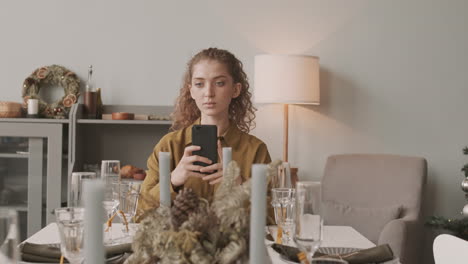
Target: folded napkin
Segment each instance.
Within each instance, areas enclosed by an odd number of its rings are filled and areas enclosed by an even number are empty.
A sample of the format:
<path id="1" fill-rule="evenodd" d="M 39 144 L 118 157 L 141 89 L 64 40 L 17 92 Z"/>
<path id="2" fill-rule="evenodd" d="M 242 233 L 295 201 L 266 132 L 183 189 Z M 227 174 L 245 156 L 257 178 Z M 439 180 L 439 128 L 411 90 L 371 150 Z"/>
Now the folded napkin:
<path id="1" fill-rule="evenodd" d="M 61 252 L 59 247 L 53 245 L 47 244 L 37 244 L 25 242 L 20 245 L 20 249 L 21 257 L 22 261 L 33 262 L 60 263 Z M 123 254 L 128 252 L 132 252 L 131 243 L 127 243 L 111 246 L 106 246 L 105 249 L 106 255 L 106 259 L 114 256 Z"/>
<path id="2" fill-rule="evenodd" d="M 323 253 L 317 252 L 315 253 L 314 257 L 333 258 L 346 260 L 350 264 L 380 263 L 391 260 L 394 258 L 392 250 L 388 244 L 384 244 L 371 248 L 359 250 L 349 253 L 338 255 L 328 255 Z M 273 244 L 272 248 L 280 254 L 283 255 L 288 259 L 292 261 L 299 262 L 297 255 L 300 252 L 297 248 L 278 244 Z"/>

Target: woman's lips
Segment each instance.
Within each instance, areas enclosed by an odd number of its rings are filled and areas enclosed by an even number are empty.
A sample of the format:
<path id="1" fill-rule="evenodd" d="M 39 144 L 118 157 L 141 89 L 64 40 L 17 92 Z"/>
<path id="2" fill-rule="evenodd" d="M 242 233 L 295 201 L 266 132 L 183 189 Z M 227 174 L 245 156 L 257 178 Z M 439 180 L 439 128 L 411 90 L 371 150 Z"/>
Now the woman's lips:
<path id="1" fill-rule="evenodd" d="M 213 102 L 209 102 L 207 103 L 202 104 L 206 107 L 211 108 L 215 106 L 217 104 Z"/>

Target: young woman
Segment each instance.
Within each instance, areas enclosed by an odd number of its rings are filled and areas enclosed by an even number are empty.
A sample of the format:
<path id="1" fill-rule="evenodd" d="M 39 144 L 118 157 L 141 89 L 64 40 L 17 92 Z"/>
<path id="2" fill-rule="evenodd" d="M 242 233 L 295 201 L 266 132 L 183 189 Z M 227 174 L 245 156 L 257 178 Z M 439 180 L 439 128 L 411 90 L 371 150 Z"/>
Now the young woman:
<path id="1" fill-rule="evenodd" d="M 248 133 L 253 125 L 254 113 L 255 109 L 252 105 L 248 81 L 241 62 L 232 54 L 228 51 L 215 48 L 210 48 L 201 51 L 192 58 L 188 63 L 179 97 L 176 102 L 172 128 L 174 131 L 164 136 L 155 147 L 147 162 L 148 169 L 146 178 L 143 183 L 138 208 L 140 213 L 147 209 L 159 206 L 159 172 L 158 153 L 162 151 L 171 153 L 171 197 L 175 198 L 177 190 L 184 188 L 191 188 L 200 197 L 211 200 L 217 187 L 222 180 L 223 173 L 222 160 L 214 164 L 207 158 L 191 154 L 201 148 L 191 144 L 191 129 L 194 124 L 203 124 L 216 125 L 218 133 L 218 152 L 220 157 L 222 147 L 232 147 L 232 159 L 239 164 L 241 171 L 240 184 L 250 178 L 252 163 L 269 163 L 271 160 L 266 146 L 262 141 Z M 211 164 L 205 168 L 194 164 L 196 161 Z"/>

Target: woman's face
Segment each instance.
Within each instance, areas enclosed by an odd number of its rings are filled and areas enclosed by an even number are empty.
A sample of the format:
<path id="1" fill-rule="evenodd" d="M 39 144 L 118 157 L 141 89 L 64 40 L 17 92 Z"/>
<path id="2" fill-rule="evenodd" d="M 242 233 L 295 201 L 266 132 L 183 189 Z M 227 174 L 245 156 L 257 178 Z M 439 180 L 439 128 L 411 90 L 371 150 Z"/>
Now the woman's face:
<path id="1" fill-rule="evenodd" d="M 215 60 L 209 60 L 205 59 L 200 61 L 193 66 L 190 88 L 191 97 L 195 100 L 197 107 L 200 109 L 202 116 L 217 118 L 228 118 L 228 111 L 231 100 L 239 96 L 241 89 L 241 83 L 234 83 L 232 77 L 229 73 L 225 64 L 223 64 Z"/>

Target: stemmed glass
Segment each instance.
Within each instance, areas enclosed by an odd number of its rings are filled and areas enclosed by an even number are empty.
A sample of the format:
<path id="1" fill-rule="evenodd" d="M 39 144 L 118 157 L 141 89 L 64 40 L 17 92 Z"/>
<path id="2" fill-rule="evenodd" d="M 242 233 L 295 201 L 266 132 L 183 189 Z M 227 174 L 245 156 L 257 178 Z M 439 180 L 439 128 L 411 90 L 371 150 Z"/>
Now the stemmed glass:
<path id="1" fill-rule="evenodd" d="M 101 178 L 105 183 L 106 189 L 105 187 L 104 200 L 103 205 L 106 212 L 106 215 L 108 222 L 114 214 L 119 204 L 117 192 L 114 185 L 120 181 L 120 160 L 103 160 L 101 164 Z M 106 239 L 106 243 L 112 244 L 114 242 L 112 236 L 112 229 L 110 226 L 107 231 Z"/>
<path id="2" fill-rule="evenodd" d="M 11 263 L 17 263 L 19 260 L 19 253 L 17 245 L 18 245 L 19 237 L 18 216 L 16 211 L 11 209 L 0 208 L 0 263 L 10 264 Z"/>
<path id="3" fill-rule="evenodd" d="M 294 241 L 297 245 L 299 249 L 307 254 L 307 258 L 310 263 L 314 254 L 318 249 L 322 241 L 323 235 L 322 231 L 323 229 L 323 220 L 319 213 L 319 204 L 317 201 L 320 191 L 320 182 L 297 182 L 296 186 L 295 213 L 295 223 Z"/>
<path id="4" fill-rule="evenodd" d="M 111 183 L 110 185 L 106 185 L 104 191 L 104 193 L 103 206 L 106 213 L 106 217 L 108 221 L 113 216 L 117 209 L 119 205 L 118 195 L 116 191 L 115 189 L 114 191 L 114 184 L 116 183 Z M 110 222 L 107 228 L 106 226 L 105 239 L 105 243 L 108 244 L 113 244 L 114 242 L 112 235 L 112 229 L 111 224 Z"/>
<path id="5" fill-rule="evenodd" d="M 136 214 L 137 206 L 141 185 L 141 181 L 122 181 L 114 184 L 114 188 L 117 192 L 119 204 L 119 211 L 118 215 L 122 222 L 132 223 L 134 222 L 134 218 Z M 124 233 L 128 236 L 131 235 L 125 227 Z"/>
<path id="6" fill-rule="evenodd" d="M 273 188 L 272 191 L 272 201 L 271 203 L 275 213 L 275 221 L 278 227 L 278 232 L 282 231 L 282 244 L 288 244 L 291 238 L 294 228 L 295 194 L 295 190 L 291 188 Z"/>
<path id="7" fill-rule="evenodd" d="M 60 246 L 62 255 L 72 264 L 81 264 L 84 260 L 83 242 L 84 238 L 84 208 L 79 208 L 67 207 L 65 208 L 59 208 L 55 209 L 56 222 L 58 226 L 60 238 Z"/>

